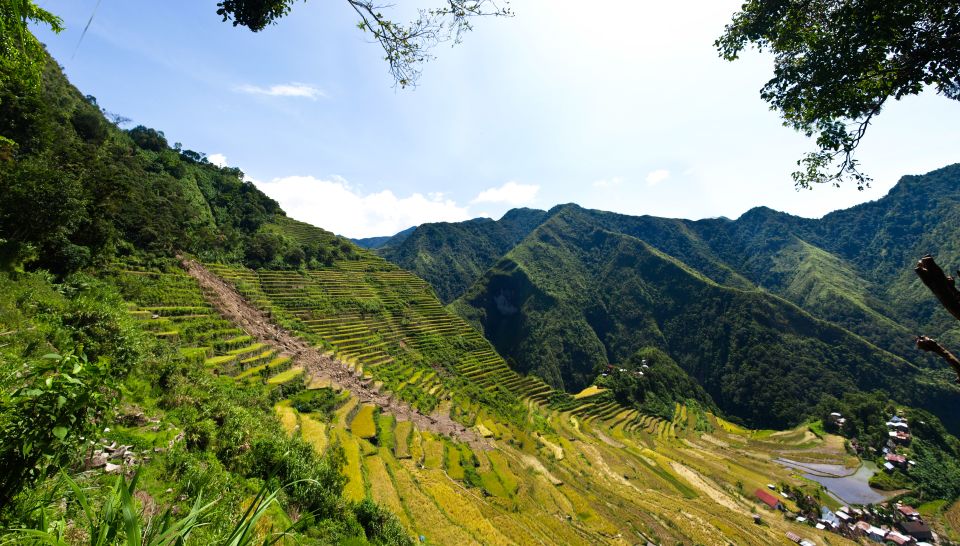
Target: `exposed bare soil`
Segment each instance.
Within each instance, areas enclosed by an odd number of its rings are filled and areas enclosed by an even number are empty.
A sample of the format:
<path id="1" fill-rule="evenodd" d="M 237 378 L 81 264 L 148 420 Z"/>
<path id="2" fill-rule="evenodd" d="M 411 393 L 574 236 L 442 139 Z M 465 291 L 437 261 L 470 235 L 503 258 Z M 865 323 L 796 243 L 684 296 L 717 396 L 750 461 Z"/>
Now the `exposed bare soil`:
<path id="1" fill-rule="evenodd" d="M 273 345 L 289 356 L 313 378 L 328 379 L 338 387 L 348 390 L 362 403 L 376 405 L 384 411 L 394 415 L 398 420 L 408 420 L 421 430 L 442 434 L 470 444 L 472 448 L 488 449 L 488 443 L 474 431 L 453 420 L 449 415 L 438 413 L 427 415 L 396 398 L 391 393 L 375 390 L 372 383 L 353 373 L 347 363 L 323 354 L 305 341 L 273 322 L 269 316 L 251 304 L 228 283 L 194 260 L 183 259 L 182 264 L 186 271 L 198 281 L 206 297 L 219 312 L 259 341 Z"/>

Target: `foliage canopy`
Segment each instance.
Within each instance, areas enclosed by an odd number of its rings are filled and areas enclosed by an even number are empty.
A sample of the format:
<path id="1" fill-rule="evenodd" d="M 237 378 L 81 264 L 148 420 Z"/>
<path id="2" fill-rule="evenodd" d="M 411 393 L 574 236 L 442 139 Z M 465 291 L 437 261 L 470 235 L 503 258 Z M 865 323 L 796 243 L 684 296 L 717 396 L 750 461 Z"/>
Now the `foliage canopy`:
<path id="1" fill-rule="evenodd" d="M 954 0 L 850 1 L 844 0 L 750 0 L 745 3 L 715 44 L 723 58 L 734 61 L 750 45 L 773 52 L 775 59 L 774 77 L 762 87 L 761 97 L 783 116 L 784 124 L 816 139 L 818 149 L 798 161 L 799 170 L 793 174 L 796 185 L 806 187 L 818 183 L 852 180 L 862 189 L 871 179 L 860 170 L 854 153 L 874 118 L 889 100 L 917 94 L 930 85 L 947 98 L 960 101 L 960 4 Z"/>

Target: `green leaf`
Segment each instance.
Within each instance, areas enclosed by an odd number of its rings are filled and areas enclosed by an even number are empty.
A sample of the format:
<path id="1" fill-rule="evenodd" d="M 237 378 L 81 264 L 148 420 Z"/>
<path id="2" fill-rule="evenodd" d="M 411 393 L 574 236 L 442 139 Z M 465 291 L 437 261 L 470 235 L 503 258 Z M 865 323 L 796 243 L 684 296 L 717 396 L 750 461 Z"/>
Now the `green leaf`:
<path id="1" fill-rule="evenodd" d="M 62 441 L 66 437 L 68 430 L 66 427 L 61 426 L 57 426 L 52 429 L 53 435 Z"/>
<path id="2" fill-rule="evenodd" d="M 59 361 L 63 358 L 61 355 L 54 353 L 49 353 L 44 355 L 40 358 L 51 360 L 55 360 Z"/>

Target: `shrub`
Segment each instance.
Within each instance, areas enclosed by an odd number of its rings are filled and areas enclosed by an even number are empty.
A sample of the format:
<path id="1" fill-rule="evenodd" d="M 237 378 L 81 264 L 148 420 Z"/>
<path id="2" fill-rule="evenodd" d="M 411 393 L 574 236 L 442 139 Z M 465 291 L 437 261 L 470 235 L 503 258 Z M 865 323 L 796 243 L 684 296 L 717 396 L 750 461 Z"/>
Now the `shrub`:
<path id="1" fill-rule="evenodd" d="M 301 413 L 316 413 L 325 420 L 329 420 L 332 416 L 334 410 L 337 406 L 339 401 L 339 396 L 330 388 L 319 388 L 321 389 L 304 390 L 296 394 L 290 398 L 292 407 Z"/>

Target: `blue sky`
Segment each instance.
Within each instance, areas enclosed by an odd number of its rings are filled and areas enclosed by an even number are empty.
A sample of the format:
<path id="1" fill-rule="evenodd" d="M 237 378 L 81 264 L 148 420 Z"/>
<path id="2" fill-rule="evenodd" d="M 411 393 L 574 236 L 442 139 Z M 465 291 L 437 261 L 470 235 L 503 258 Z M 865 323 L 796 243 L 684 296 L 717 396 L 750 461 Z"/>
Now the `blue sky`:
<path id="1" fill-rule="evenodd" d="M 39 4 L 63 17 L 68 30 L 59 35 L 37 32 L 74 83 L 108 110 L 164 131 L 169 140 L 241 169 L 292 216 L 352 237 L 390 234 L 424 221 L 455 221 L 483 215 L 497 217 L 514 206 L 548 207 L 567 202 L 624 213 L 693 218 L 739 215 L 758 204 L 810 217 L 883 196 L 901 175 L 923 173 L 960 160 L 960 106 L 931 92 L 893 104 L 877 119 L 859 153 L 863 169 L 876 180 L 868 191 L 828 187 L 796 192 L 788 175 L 812 143 L 787 128 L 759 97 L 759 89 L 771 73 L 771 58 L 754 53 L 733 64 L 718 59 L 712 44 L 742 0 L 704 0 L 695 2 L 514 0 L 514 18 L 481 20 L 459 46 L 439 45 L 415 90 L 394 89 L 380 50 L 356 28 L 356 15 L 344 0 L 301 2 L 279 24 L 257 34 L 220 22 L 214 0 L 102 0 L 84 40 L 78 39 L 98 0 L 41 0 Z M 392 13 L 399 19 L 414 6 L 429 5 L 432 0 L 404 0 Z"/>

